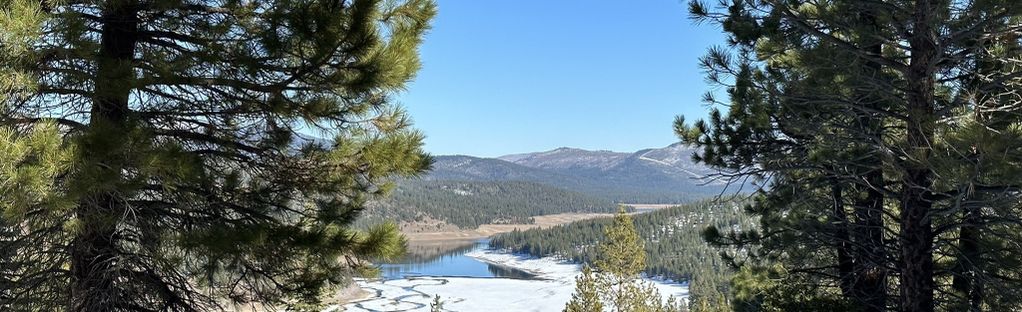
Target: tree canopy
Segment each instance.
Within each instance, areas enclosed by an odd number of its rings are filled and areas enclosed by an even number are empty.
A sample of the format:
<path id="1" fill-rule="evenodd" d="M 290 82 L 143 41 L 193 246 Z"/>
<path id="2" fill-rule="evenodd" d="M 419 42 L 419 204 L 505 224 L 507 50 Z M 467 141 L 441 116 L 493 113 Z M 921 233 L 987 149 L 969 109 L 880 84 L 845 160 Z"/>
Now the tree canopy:
<path id="1" fill-rule="evenodd" d="M 743 1 L 722 1 L 715 7 L 701 1 L 691 1 L 690 10 L 695 19 L 720 25 L 728 36 L 728 46 L 711 49 L 702 61 L 710 80 L 725 87 L 726 99 L 710 92 L 705 99 L 715 106 L 708 119 L 689 123 L 682 117 L 676 121 L 676 131 L 683 141 L 703 147 L 694 159 L 720 169 L 718 177 L 732 182 L 755 181 L 759 188 L 747 210 L 761 218 L 759 227 L 742 229 L 710 228 L 708 238 L 717 245 L 739 248 L 727 254 L 727 259 L 741 268 L 733 284 L 739 310 L 838 309 L 856 311 L 950 311 L 1011 310 L 1020 308 L 1018 289 L 1022 268 L 1017 260 L 1020 225 L 1020 169 L 1022 165 L 1022 113 L 1019 104 L 1022 5 L 1017 1 Z"/>
<path id="2" fill-rule="evenodd" d="M 599 242 L 597 256 L 593 271 L 588 265 L 584 265 L 581 273 L 576 279 L 576 288 L 571 300 L 565 305 L 564 312 L 603 311 L 605 307 L 611 311 L 624 312 L 679 312 L 686 309 L 672 296 L 665 302 L 656 287 L 649 282 L 641 280 L 639 274 L 645 267 L 645 259 L 644 244 L 638 234 L 631 218 L 622 207 L 612 220 L 612 224 L 604 230 L 604 239 Z"/>
<path id="3" fill-rule="evenodd" d="M 348 283 L 350 277 L 374 273 L 366 258 L 390 257 L 402 251 L 403 240 L 392 224 L 355 232 L 350 226 L 368 202 L 388 192 L 392 177 L 416 175 L 428 167 L 431 158 L 422 151 L 422 134 L 412 129 L 410 120 L 391 99 L 419 70 L 418 47 L 436 10 L 433 1 L 315 0 L 246 1 L 172 0 L 47 1 L 15 0 L 0 2 L 0 120 L 3 161 L 0 172 L 5 203 L 0 221 L 0 310 L 127 311 L 215 311 L 234 303 L 257 302 L 266 306 L 316 306 L 325 290 Z"/>

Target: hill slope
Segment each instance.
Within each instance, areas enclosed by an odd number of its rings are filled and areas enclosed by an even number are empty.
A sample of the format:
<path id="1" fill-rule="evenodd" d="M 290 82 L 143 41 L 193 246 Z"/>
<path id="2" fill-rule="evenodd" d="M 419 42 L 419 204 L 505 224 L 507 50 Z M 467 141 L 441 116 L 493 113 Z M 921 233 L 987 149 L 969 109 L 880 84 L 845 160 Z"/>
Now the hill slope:
<path id="1" fill-rule="evenodd" d="M 456 177 L 467 180 L 515 180 L 535 182 L 588 194 L 617 202 L 632 203 L 681 203 L 719 193 L 722 187 L 719 183 L 706 184 L 702 178 L 711 173 L 711 169 L 691 162 L 691 156 L 695 150 L 679 143 L 662 148 L 641 150 L 633 153 L 625 153 L 606 151 L 593 151 L 571 148 L 561 148 L 544 152 L 507 155 L 492 159 L 476 158 L 472 161 L 467 161 L 464 156 L 438 157 L 435 168 L 429 177 L 433 179 Z"/>
<path id="2" fill-rule="evenodd" d="M 723 298 L 732 272 L 729 267 L 718 255 L 718 251 L 703 241 L 702 232 L 709 224 L 723 228 L 736 227 L 753 227 L 757 223 L 743 212 L 740 204 L 731 202 L 720 204 L 703 201 L 632 216 L 636 230 L 643 239 L 646 252 L 646 275 L 651 276 L 660 276 L 689 282 L 692 297 Z M 495 235 L 491 242 L 491 246 L 538 256 L 557 256 L 583 263 L 592 263 L 598 250 L 594 247 L 604 238 L 604 229 L 612 224 L 612 218 L 604 218 L 577 222 L 550 228 L 519 231 Z"/>
<path id="3" fill-rule="evenodd" d="M 577 188 L 586 183 L 584 178 L 543 169 L 526 166 L 498 159 L 457 155 L 455 156 L 437 156 L 431 171 L 422 178 L 427 180 L 484 181 L 524 181 L 544 184 L 549 186 L 567 188 Z"/>
<path id="4" fill-rule="evenodd" d="M 698 271 L 706 269 L 718 270 L 724 267 L 716 251 L 703 241 L 701 234 L 708 225 L 715 225 L 719 227 L 741 227 L 753 225 L 750 218 L 746 217 L 739 205 L 731 203 L 727 204 L 715 204 L 708 202 L 698 202 L 634 215 L 633 221 L 640 236 L 644 239 L 647 253 L 647 274 L 683 280 L 688 280 Z M 533 229 L 495 235 L 491 242 L 492 246 L 530 254 L 536 256 L 558 256 L 581 262 L 591 262 L 596 252 L 594 246 L 604 238 L 604 228 L 611 224 L 611 218 L 596 219 L 580 221 L 565 225 L 544 229 Z"/>
<path id="5" fill-rule="evenodd" d="M 616 205 L 608 200 L 532 182 L 514 181 L 462 181 L 440 180 L 405 180 L 400 182 L 389 200 L 378 203 L 372 207 L 367 221 L 382 220 L 419 221 L 434 219 L 466 229 L 472 229 L 486 223 L 507 224 L 527 224 L 532 222 L 531 216 L 572 212 L 589 212 L 608 213 L 616 210 Z"/>
<path id="6" fill-rule="evenodd" d="M 680 144 L 675 144 L 662 148 L 641 150 L 634 153 L 621 153 L 605 151 L 591 151 L 568 148 L 561 148 L 546 152 L 502 156 L 497 158 L 527 167 L 546 170 L 566 175 L 575 176 L 624 189 L 644 190 L 650 192 L 668 194 L 681 192 L 695 194 L 719 192 L 721 185 L 717 184 L 704 185 L 702 178 L 713 172 L 709 168 L 691 162 L 691 156 L 696 150 Z"/>
<path id="7" fill-rule="evenodd" d="M 632 153 L 561 148 L 545 152 L 509 155 L 496 158 L 483 158 L 463 155 L 437 156 L 432 170 L 419 180 L 405 180 L 400 182 L 392 198 L 376 205 L 366 213 L 368 220 L 427 221 L 439 221 L 470 229 L 486 223 L 529 222 L 529 217 L 544 214 L 574 212 L 614 212 L 614 203 L 679 204 L 720 193 L 721 185 L 702 185 L 698 178 L 709 173 L 709 169 L 693 163 L 689 160 L 693 150 L 684 146 L 675 144 L 664 148 L 643 150 Z"/>

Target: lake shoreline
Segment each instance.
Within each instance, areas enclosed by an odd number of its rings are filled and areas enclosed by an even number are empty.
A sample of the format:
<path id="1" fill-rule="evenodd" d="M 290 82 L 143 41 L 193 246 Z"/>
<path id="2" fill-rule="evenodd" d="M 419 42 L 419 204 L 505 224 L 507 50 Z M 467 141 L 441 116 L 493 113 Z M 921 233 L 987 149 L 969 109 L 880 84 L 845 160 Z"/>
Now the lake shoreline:
<path id="1" fill-rule="evenodd" d="M 557 226 L 583 220 L 613 217 L 608 213 L 565 213 L 536 216 L 534 224 L 485 224 L 474 230 L 455 230 L 412 232 L 404 234 L 419 259 L 435 259 L 422 262 L 398 263 L 393 275 L 384 278 L 357 280 L 357 285 L 372 295 L 366 298 L 332 306 L 325 311 L 389 312 L 396 311 L 429 311 L 429 304 L 438 294 L 444 304 L 445 311 L 520 311 L 559 312 L 574 292 L 575 279 L 581 271 L 580 264 L 554 257 L 538 257 L 496 249 L 485 242 L 494 235 L 519 230 Z M 649 280 L 665 296 L 688 297 L 688 286 L 667 281 Z M 642 205 L 636 213 L 642 213 L 672 206 L 667 205 Z M 433 260 L 452 261 L 452 256 L 463 262 L 448 262 L 438 267 Z M 478 265 L 485 265 L 480 274 Z M 399 266 L 409 265 L 411 269 Z M 458 270 L 448 270 L 455 266 Z"/>
<path id="2" fill-rule="evenodd" d="M 325 311 L 355 311 L 360 312 L 429 311 L 429 304 L 438 294 L 444 303 L 445 311 L 524 311 L 559 312 L 574 292 L 574 282 L 580 271 L 580 264 L 552 257 L 536 257 L 524 254 L 509 253 L 499 249 L 479 247 L 463 254 L 491 266 L 497 265 L 538 275 L 536 279 L 520 279 L 505 277 L 466 277 L 410 276 L 394 279 L 359 280 L 357 285 L 372 293 L 373 297 L 344 304 L 333 306 Z M 672 295 L 681 298 L 688 297 L 688 285 L 665 281 L 649 280 L 666 297 Z"/>

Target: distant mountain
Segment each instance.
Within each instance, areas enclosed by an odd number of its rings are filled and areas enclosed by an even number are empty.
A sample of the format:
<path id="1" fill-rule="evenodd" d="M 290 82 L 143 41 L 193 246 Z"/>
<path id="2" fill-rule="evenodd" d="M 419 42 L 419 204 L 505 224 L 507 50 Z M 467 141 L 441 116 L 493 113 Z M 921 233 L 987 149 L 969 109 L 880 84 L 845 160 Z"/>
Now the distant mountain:
<path id="1" fill-rule="evenodd" d="M 539 168 L 534 168 L 498 159 L 474 157 L 470 156 L 456 155 L 454 156 L 436 156 L 432 169 L 423 179 L 430 180 L 492 181 L 524 181 L 540 183 L 555 186 L 578 186 L 584 184 L 583 178 Z"/>
<path id="2" fill-rule="evenodd" d="M 604 198 L 617 202 L 640 203 L 680 203 L 718 193 L 722 186 L 718 184 L 703 185 L 702 177 L 712 172 L 709 168 L 694 163 L 689 159 L 695 150 L 680 144 L 675 144 L 663 148 L 642 150 L 632 153 L 605 151 L 592 151 L 574 148 L 559 148 L 551 151 L 508 155 L 495 158 L 482 158 L 467 156 L 437 156 L 433 170 L 425 178 L 431 180 L 497 181 L 525 181 L 543 184 Z"/>
<path id="3" fill-rule="evenodd" d="M 571 148 L 560 148 L 545 152 L 508 155 L 497 158 L 528 167 L 547 169 L 576 175 L 581 173 L 585 175 L 597 178 L 603 177 L 613 179 L 615 175 L 640 170 L 632 173 L 644 172 L 648 174 L 658 173 L 675 178 L 698 179 L 712 172 L 709 168 L 691 162 L 691 155 L 697 150 L 678 143 L 662 148 L 641 150 L 634 153 L 625 153 L 606 151 L 593 151 Z"/>
<path id="4" fill-rule="evenodd" d="M 623 153 L 608 151 L 592 151 L 580 149 L 563 147 L 554 150 L 543 152 L 519 154 L 507 155 L 496 158 L 529 167 L 557 170 L 594 169 L 605 169 L 610 168 L 618 164 L 630 155 L 629 153 Z"/>
<path id="5" fill-rule="evenodd" d="M 612 212 L 617 203 L 679 204 L 718 194 L 723 186 L 714 184 L 704 185 L 700 178 L 712 172 L 709 168 L 691 162 L 692 148 L 676 144 L 664 148 L 646 149 L 631 153 L 563 148 L 542 152 L 508 155 L 495 158 L 484 158 L 460 155 L 436 156 L 432 171 L 419 179 L 401 180 L 391 199 L 380 202 L 367 212 L 366 222 L 389 220 L 427 223 L 434 220 L 465 228 L 473 228 L 486 223 L 527 222 L 534 215 L 568 212 Z"/>

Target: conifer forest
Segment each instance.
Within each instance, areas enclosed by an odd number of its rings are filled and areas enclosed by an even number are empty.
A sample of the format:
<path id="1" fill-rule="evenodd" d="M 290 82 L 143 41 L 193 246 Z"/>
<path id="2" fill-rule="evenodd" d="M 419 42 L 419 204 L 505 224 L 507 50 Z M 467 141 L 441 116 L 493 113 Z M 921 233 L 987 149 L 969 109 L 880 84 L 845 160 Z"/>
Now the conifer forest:
<path id="1" fill-rule="evenodd" d="M 0 0 L 0 311 L 120 312 L 137 311 L 395 311 L 744 312 L 816 311 L 885 312 L 1022 311 L 1022 0 L 687 0 L 683 1 L 535 0 Z"/>

